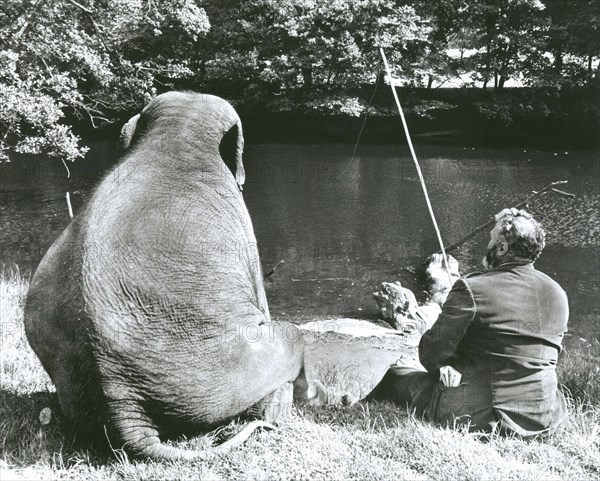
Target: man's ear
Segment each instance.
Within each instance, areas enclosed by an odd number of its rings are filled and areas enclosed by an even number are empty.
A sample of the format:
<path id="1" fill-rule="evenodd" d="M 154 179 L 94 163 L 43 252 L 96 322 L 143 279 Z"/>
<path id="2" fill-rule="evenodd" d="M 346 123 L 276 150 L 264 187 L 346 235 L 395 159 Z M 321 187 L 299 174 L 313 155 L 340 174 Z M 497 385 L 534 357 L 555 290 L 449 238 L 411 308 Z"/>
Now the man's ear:
<path id="1" fill-rule="evenodd" d="M 496 253 L 499 257 L 503 257 L 509 250 L 508 244 L 505 242 L 499 242 L 497 245 L 496 249 Z"/>

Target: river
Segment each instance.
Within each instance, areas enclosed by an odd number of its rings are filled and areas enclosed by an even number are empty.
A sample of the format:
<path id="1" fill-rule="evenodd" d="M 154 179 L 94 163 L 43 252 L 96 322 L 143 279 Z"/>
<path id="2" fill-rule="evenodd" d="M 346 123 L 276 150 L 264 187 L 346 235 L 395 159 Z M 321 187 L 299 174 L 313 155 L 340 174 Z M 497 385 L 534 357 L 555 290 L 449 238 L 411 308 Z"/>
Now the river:
<path id="1" fill-rule="evenodd" d="M 343 317 L 375 319 L 378 313 L 371 295 L 382 281 L 398 281 L 419 293 L 419 287 L 410 270 L 421 258 L 437 250 L 437 241 L 407 146 L 362 144 L 352 159 L 353 144 L 252 144 L 245 147 L 246 180 L 244 194 L 253 222 L 265 273 L 282 260 L 286 260 L 267 281 L 267 291 L 272 317 L 300 322 L 315 319 Z M 561 189 L 576 194 L 574 200 L 550 193 L 533 201 L 529 209 L 545 226 L 548 244 L 535 266 L 558 281 L 569 295 L 571 314 L 567 346 L 600 338 L 600 159 L 597 151 L 550 151 L 416 145 L 416 149 L 445 244 L 449 244 L 488 219 L 503 207 L 514 205 L 554 180 L 569 180 Z M 0 164 L 0 218 L 2 223 L 0 261 L 7 269 L 16 264 L 23 273 L 32 272 L 46 250 L 69 221 L 65 195 L 68 190 L 75 213 L 80 210 L 96 182 L 116 160 L 112 143 L 96 142 L 86 159 L 70 166 L 70 177 L 61 161 L 40 158 Z M 474 237 L 454 253 L 464 273 L 479 270 L 488 238 L 487 231 Z"/>

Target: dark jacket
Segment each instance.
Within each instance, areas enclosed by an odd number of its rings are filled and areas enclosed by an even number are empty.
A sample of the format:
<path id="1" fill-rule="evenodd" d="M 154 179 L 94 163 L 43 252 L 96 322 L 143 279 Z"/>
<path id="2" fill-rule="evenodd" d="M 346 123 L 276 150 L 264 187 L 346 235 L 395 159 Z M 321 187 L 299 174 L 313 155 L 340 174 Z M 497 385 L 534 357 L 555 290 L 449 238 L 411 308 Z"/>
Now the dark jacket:
<path id="1" fill-rule="evenodd" d="M 419 355 L 422 365 L 431 373 L 446 365 L 451 365 L 463 375 L 459 387 L 445 387 L 438 381 L 425 415 L 434 422 L 443 423 L 470 422 L 472 430 L 492 431 L 496 428 L 526 436 L 546 434 L 554 430 L 567 416 L 565 399 L 558 390 L 555 368 L 563 337 L 567 329 L 568 311 L 567 296 L 561 287 L 546 275 L 536 270 L 532 264 L 520 264 L 510 263 L 483 273 L 476 273 L 458 280 L 451 291 L 435 324 L 422 337 L 419 347 Z"/>

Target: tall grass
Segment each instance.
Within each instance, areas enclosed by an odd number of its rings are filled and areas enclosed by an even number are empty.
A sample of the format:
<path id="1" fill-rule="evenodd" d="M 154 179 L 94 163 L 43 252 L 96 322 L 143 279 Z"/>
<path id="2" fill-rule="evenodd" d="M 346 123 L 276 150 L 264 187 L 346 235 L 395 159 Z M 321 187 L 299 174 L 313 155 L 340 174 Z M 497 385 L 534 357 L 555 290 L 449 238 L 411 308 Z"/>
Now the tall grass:
<path id="1" fill-rule="evenodd" d="M 579 350 L 565 352 L 559 365 L 559 377 L 569 401 L 570 421 L 561 432 L 543 441 L 527 441 L 517 438 L 493 437 L 486 442 L 479 441 L 472 435 L 459 429 L 438 428 L 419 421 L 410 414 L 382 402 L 343 408 L 338 399 L 351 387 L 354 392 L 367 393 L 372 385 L 359 385 L 347 370 L 324 367 L 319 375 L 331 391 L 333 403 L 325 407 L 297 409 L 276 431 L 257 433 L 240 448 L 223 457 L 207 462 L 188 463 L 135 461 L 120 452 L 109 458 L 74 444 L 72 435 L 64 431 L 55 414 L 47 425 L 40 418 L 40 412 L 47 407 L 58 414 L 57 400 L 51 383 L 28 345 L 23 332 L 23 304 L 29 282 L 17 272 L 3 272 L 0 281 L 0 320 L 2 328 L 0 367 L 0 479 L 71 479 L 94 480 L 119 479 L 135 480 L 158 479 L 410 479 L 521 479 L 525 480 L 560 479 L 600 479 L 600 376 L 598 365 L 600 347 L 598 342 Z M 206 447 L 212 444 L 216 436 L 207 435 L 175 442 L 182 447 Z M 223 429 L 221 436 L 226 436 L 237 430 L 241 421 L 235 420 Z"/>
<path id="2" fill-rule="evenodd" d="M 558 378 L 562 385 L 563 392 L 575 402 L 582 404 L 591 409 L 600 406 L 600 341 L 595 339 L 573 350 L 565 350 L 559 362 L 557 369 Z M 598 318 L 590 318 L 588 322 L 598 322 Z"/>

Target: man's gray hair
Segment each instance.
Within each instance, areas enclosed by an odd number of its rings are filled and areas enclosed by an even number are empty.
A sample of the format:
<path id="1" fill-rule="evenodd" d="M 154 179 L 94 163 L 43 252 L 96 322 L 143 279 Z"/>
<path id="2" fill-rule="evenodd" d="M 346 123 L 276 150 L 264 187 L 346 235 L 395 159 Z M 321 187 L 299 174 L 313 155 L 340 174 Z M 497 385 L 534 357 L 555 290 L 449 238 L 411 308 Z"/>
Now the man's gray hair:
<path id="1" fill-rule="evenodd" d="M 514 256 L 522 258 L 532 262 L 538 258 L 545 246 L 545 232 L 541 225 L 528 212 L 514 208 L 505 208 L 495 216 L 495 221 L 501 225 L 500 233 L 507 243 Z"/>

